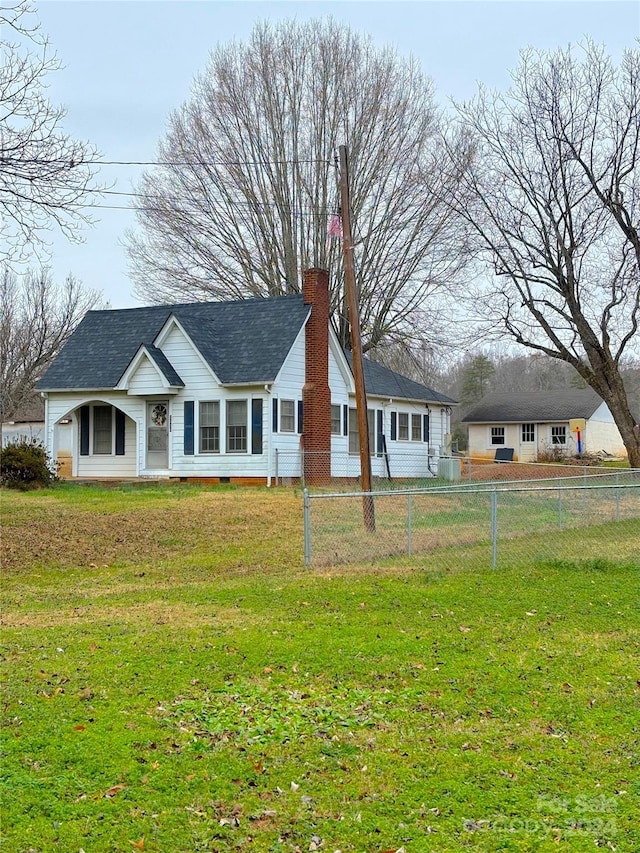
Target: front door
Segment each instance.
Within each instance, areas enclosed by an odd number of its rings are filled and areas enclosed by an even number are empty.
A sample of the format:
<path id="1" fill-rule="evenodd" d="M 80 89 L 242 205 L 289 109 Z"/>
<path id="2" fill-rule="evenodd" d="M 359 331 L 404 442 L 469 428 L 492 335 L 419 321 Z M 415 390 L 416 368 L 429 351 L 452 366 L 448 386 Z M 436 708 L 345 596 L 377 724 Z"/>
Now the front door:
<path id="1" fill-rule="evenodd" d="M 168 401 L 147 402 L 147 436 L 146 465 L 147 469 L 168 469 L 168 438 L 169 424 Z"/>

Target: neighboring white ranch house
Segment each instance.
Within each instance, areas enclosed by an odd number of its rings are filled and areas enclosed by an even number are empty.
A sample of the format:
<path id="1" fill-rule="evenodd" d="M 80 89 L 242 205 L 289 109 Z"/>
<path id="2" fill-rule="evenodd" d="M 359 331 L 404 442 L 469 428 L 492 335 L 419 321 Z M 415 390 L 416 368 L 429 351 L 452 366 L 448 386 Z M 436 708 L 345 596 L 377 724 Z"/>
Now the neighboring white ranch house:
<path id="1" fill-rule="evenodd" d="M 2 446 L 23 440 L 44 443 L 45 430 L 44 425 L 44 404 L 40 397 L 36 396 L 21 407 L 7 420 L 2 422 L 1 426 L 2 434 Z"/>
<path id="2" fill-rule="evenodd" d="M 511 449 L 515 461 L 535 461 L 540 453 L 554 450 L 569 455 L 601 453 L 616 457 L 627 456 L 619 431 L 607 406 L 593 389 L 515 393 L 492 393 L 485 396 L 462 420 L 468 427 L 468 451 L 471 457 L 492 459 Z"/>
<path id="3" fill-rule="evenodd" d="M 38 385 L 46 401 L 46 443 L 50 453 L 70 458 L 68 475 L 77 478 L 168 478 L 263 483 L 305 475 L 307 482 L 327 482 L 330 477 L 358 477 L 359 457 L 354 382 L 350 364 L 329 322 L 327 273 L 312 269 L 304 274 L 304 294 L 233 302 L 199 303 L 89 312 Z M 428 477 L 436 473 L 439 452 L 448 439 L 453 400 L 365 358 L 373 476 Z M 61 436 L 69 419 L 68 447 L 61 447 Z"/>

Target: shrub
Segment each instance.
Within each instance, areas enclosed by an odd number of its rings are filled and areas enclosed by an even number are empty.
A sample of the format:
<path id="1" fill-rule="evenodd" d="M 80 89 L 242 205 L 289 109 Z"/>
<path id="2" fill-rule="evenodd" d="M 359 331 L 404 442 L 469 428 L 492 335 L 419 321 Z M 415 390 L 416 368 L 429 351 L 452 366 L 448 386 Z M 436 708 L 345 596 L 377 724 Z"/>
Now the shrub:
<path id="1" fill-rule="evenodd" d="M 49 486 L 57 480 L 57 465 L 50 459 L 44 446 L 35 439 L 21 439 L 5 445 L 0 452 L 0 484 L 7 487 L 25 490 Z"/>
<path id="2" fill-rule="evenodd" d="M 536 456 L 536 462 L 541 463 L 553 463 L 558 464 L 567 462 L 567 453 L 563 445 L 546 445 L 539 449 Z"/>

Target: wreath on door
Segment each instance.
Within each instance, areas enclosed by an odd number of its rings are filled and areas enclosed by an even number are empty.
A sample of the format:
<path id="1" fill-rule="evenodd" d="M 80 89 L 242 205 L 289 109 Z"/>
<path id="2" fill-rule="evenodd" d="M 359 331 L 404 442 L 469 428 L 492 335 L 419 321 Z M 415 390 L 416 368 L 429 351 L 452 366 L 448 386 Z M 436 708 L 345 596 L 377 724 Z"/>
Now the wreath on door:
<path id="1" fill-rule="evenodd" d="M 161 427 L 166 424 L 167 414 L 167 407 L 163 404 L 158 404 L 153 407 L 152 413 L 152 420 L 155 425 Z"/>

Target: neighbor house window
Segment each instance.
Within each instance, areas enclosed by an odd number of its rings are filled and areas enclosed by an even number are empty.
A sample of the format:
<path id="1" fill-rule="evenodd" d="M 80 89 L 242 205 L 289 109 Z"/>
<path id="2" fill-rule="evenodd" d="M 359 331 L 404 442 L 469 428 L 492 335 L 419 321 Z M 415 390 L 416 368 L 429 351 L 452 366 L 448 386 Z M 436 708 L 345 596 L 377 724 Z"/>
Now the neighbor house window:
<path id="1" fill-rule="evenodd" d="M 420 414 L 411 414 L 411 441 L 418 442 L 422 441 L 422 419 Z"/>
<path id="2" fill-rule="evenodd" d="M 291 400 L 280 400 L 280 432 L 295 432 L 295 401 Z"/>
<path id="3" fill-rule="evenodd" d="M 199 448 L 201 453 L 220 453 L 220 410 L 218 401 L 212 401 L 210 402 L 200 402 L 199 409 L 199 437 L 200 435 Z"/>
<path id="4" fill-rule="evenodd" d="M 566 426 L 562 425 L 563 426 L 551 426 L 551 440 L 553 445 L 566 445 Z"/>
<path id="5" fill-rule="evenodd" d="M 409 413 L 398 412 L 398 440 L 409 440 Z"/>
<path id="6" fill-rule="evenodd" d="M 535 425 L 531 423 L 522 424 L 522 442 L 526 443 L 535 442 Z"/>
<path id="7" fill-rule="evenodd" d="M 505 427 L 491 427 L 491 445 L 505 445 Z"/>
<path id="8" fill-rule="evenodd" d="M 226 450 L 230 453 L 240 453 L 247 452 L 247 400 L 227 401 L 226 444 Z"/>
<path id="9" fill-rule="evenodd" d="M 349 454 L 356 454 L 360 453 L 359 435 L 357 415 L 357 410 L 353 408 L 349 408 Z M 368 408 L 367 412 L 369 443 L 369 451 L 371 455 L 375 453 L 375 411 Z"/>
<path id="10" fill-rule="evenodd" d="M 113 451 L 112 434 L 112 426 L 113 410 L 111 406 L 93 406 L 93 454 L 111 454 Z"/>
<path id="11" fill-rule="evenodd" d="M 331 404 L 331 435 L 342 435 L 341 412 L 341 406 Z"/>

